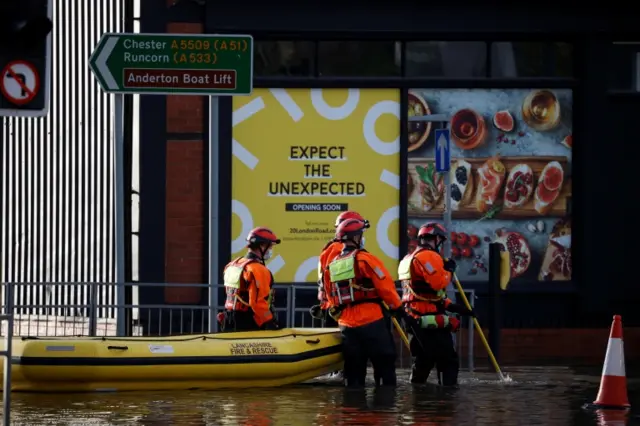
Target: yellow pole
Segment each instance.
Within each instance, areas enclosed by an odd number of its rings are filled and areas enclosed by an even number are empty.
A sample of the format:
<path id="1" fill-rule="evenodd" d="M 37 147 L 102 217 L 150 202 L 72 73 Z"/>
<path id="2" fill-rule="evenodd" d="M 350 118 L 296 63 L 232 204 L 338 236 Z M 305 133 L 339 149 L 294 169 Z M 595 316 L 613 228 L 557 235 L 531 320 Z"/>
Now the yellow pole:
<path id="1" fill-rule="evenodd" d="M 503 374 L 487 341 L 484 334 L 482 329 L 479 324 L 479 323 L 475 317 L 473 317 L 474 324 L 480 336 L 484 346 L 489 356 L 490 360 L 498 375 L 501 381 L 505 381 Z M 460 294 L 468 310 L 472 309 L 461 285 L 455 273 L 453 273 L 454 280 Z"/>
<path id="2" fill-rule="evenodd" d="M 410 344 L 408 338 L 406 334 L 395 317 L 392 316 L 391 319 L 397 331 L 404 343 L 406 347 L 410 350 Z M 383 300 L 383 305 L 387 311 L 391 311 L 388 305 Z"/>

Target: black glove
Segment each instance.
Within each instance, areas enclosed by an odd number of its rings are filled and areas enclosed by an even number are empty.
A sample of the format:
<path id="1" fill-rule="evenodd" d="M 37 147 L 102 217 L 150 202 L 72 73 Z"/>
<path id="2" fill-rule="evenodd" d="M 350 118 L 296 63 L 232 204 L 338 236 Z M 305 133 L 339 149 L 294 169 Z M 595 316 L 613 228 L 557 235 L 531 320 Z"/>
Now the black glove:
<path id="1" fill-rule="evenodd" d="M 324 319 L 323 311 L 320 306 L 321 305 L 313 305 L 309 310 L 309 312 L 312 317 L 316 319 L 320 319 L 320 320 Z"/>
<path id="2" fill-rule="evenodd" d="M 476 315 L 474 311 L 473 310 L 469 310 L 466 306 L 454 303 L 452 303 L 445 309 L 450 312 L 459 314 L 459 315 L 475 317 Z"/>
<path id="3" fill-rule="evenodd" d="M 263 324 L 262 329 L 265 330 L 279 330 L 280 328 L 276 321 L 274 320 L 270 320 Z"/>
<path id="4" fill-rule="evenodd" d="M 400 307 L 396 309 L 390 309 L 389 311 L 392 316 L 398 320 L 401 320 L 407 316 L 406 312 L 403 306 Z"/>
<path id="5" fill-rule="evenodd" d="M 451 259 L 445 259 L 444 262 L 444 269 L 449 272 L 454 273 L 457 267 L 455 260 Z"/>
<path id="6" fill-rule="evenodd" d="M 343 309 L 344 308 L 334 307 L 330 307 L 328 311 L 329 316 L 335 320 L 336 321 L 338 321 L 339 318 Z"/>
<path id="7" fill-rule="evenodd" d="M 402 319 L 403 321 L 404 327 L 407 331 L 412 332 L 413 330 L 418 328 L 418 320 L 413 317 L 409 315 L 407 315 Z"/>

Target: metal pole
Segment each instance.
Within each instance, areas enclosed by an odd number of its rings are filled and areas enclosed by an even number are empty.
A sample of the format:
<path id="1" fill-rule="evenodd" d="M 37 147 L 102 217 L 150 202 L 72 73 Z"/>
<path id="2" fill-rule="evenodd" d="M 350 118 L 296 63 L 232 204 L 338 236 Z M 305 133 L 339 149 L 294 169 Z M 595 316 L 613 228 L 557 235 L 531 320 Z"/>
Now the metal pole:
<path id="1" fill-rule="evenodd" d="M 89 332 L 90 336 L 97 336 L 97 325 L 98 287 L 99 283 L 90 283 L 89 286 L 90 297 L 89 314 Z"/>
<path id="2" fill-rule="evenodd" d="M 125 215 L 124 161 L 124 94 L 115 94 L 115 173 L 115 217 L 116 287 L 117 302 L 116 315 L 116 336 L 125 336 L 126 332 L 125 321 L 125 231 L 124 223 Z"/>
<path id="3" fill-rule="evenodd" d="M 488 318 L 489 339 L 489 345 L 493 352 L 497 363 L 500 359 L 501 331 L 502 320 L 501 305 L 500 270 L 501 264 L 501 249 L 499 244 L 492 242 L 489 246 L 489 278 L 488 276 L 489 285 L 488 289 L 489 309 L 490 314 Z"/>
<path id="4" fill-rule="evenodd" d="M 472 372 L 474 371 L 474 341 L 475 325 L 473 319 L 470 317 L 468 317 L 468 355 L 469 371 Z M 475 290 L 470 290 L 470 303 L 472 308 L 475 309 Z"/>
<path id="5" fill-rule="evenodd" d="M 640 53 L 635 53 L 636 57 L 636 64 L 634 76 L 635 86 L 636 91 L 640 92 Z"/>
<path id="6" fill-rule="evenodd" d="M 451 231 L 452 216 L 451 199 L 451 191 L 450 187 L 451 183 L 450 175 L 450 171 L 449 171 L 444 174 L 445 191 L 444 195 L 445 199 L 444 224 L 445 229 L 449 232 Z M 456 300 L 456 290 L 452 281 L 447 288 L 446 292 L 449 299 L 455 302 Z M 452 243 L 450 238 L 446 239 L 444 249 L 444 254 L 446 258 L 451 258 L 451 253 Z M 454 345 L 458 344 L 457 334 L 452 332 L 452 337 Z M 450 170 L 451 164 L 451 154 L 449 154 L 448 159 L 449 167 L 446 168 Z M 441 122 L 441 128 L 446 129 L 448 123 L 444 122 Z M 436 151 L 435 155 L 438 155 L 437 150 L 437 142 L 436 144 Z"/>
<path id="7" fill-rule="evenodd" d="M 444 224 L 445 229 L 449 232 L 451 231 L 452 216 L 451 199 L 451 193 L 450 184 L 451 186 L 450 172 L 444 173 L 445 193 L 445 201 Z M 450 258 L 451 254 L 452 243 L 450 238 L 446 238 L 444 250 L 445 257 Z M 451 300 L 455 301 L 455 295 L 456 293 L 453 282 L 447 287 L 447 297 Z M 441 128 L 446 130 L 447 122 L 441 122 Z M 448 157 L 449 167 L 446 168 L 450 170 L 451 164 L 451 154 Z M 437 143 L 436 145 L 436 156 L 437 154 Z M 454 336 L 454 343 L 455 341 L 455 334 Z"/>
<path id="8" fill-rule="evenodd" d="M 219 99 L 217 96 L 209 96 L 209 112 L 210 116 L 209 125 L 209 275 L 208 279 L 209 287 L 209 332 L 214 333 L 218 331 L 217 315 L 218 297 L 219 256 L 218 249 L 219 219 L 219 189 L 220 185 L 219 178 Z"/>
<path id="9" fill-rule="evenodd" d="M 7 331 L 5 337 L 5 341 L 4 356 L 5 354 L 3 377 L 3 425 L 10 425 L 11 414 L 11 383 L 12 361 L 12 357 L 13 321 L 13 284 L 8 282 L 5 286 L 5 312 L 7 324 Z"/>

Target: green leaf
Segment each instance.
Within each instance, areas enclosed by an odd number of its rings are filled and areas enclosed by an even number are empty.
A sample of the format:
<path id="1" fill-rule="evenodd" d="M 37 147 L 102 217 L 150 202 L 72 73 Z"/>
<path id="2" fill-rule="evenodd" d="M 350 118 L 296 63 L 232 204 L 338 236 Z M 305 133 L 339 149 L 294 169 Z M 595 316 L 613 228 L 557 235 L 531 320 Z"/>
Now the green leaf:
<path id="1" fill-rule="evenodd" d="M 502 205 L 498 204 L 491 207 L 481 218 L 473 223 L 477 223 L 483 220 L 487 219 L 491 219 L 495 217 L 502 209 Z"/>
<path id="2" fill-rule="evenodd" d="M 421 180 L 425 180 L 426 170 L 425 168 L 419 165 L 418 164 L 415 168 L 416 172 L 417 172 L 419 177 Z"/>
<path id="3" fill-rule="evenodd" d="M 423 182 L 435 187 L 435 183 L 434 183 L 432 178 L 433 174 L 433 169 L 434 167 L 432 163 L 429 163 L 426 169 L 424 167 L 417 165 L 416 167 L 416 171 Z"/>
<path id="4" fill-rule="evenodd" d="M 498 205 L 494 205 L 484 216 L 485 218 L 490 219 L 494 218 L 502 209 L 502 205 L 500 204 Z"/>
<path id="5" fill-rule="evenodd" d="M 427 172 L 429 177 L 431 178 L 433 176 L 435 169 L 435 167 L 433 163 L 429 163 L 427 167 Z"/>

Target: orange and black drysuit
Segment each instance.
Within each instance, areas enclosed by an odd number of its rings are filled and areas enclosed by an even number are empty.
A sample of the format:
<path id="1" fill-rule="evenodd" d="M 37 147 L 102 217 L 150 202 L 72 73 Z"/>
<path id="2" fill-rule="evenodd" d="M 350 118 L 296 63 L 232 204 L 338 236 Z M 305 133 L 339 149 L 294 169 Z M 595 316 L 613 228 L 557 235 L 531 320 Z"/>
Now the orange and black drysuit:
<path id="1" fill-rule="evenodd" d="M 451 332 L 456 332 L 459 327 L 459 320 L 452 316 L 447 315 L 447 311 L 464 315 L 472 315 L 473 313 L 461 305 L 456 304 L 446 297 L 445 289 L 452 279 L 452 273 L 446 270 L 444 260 L 438 252 L 419 246 L 414 252 L 406 256 L 400 263 L 398 268 L 399 278 L 402 282 L 403 294 L 402 299 L 407 315 L 405 323 L 410 334 L 410 347 L 413 359 L 411 383 L 425 383 L 434 365 L 443 376 L 438 378 L 442 385 L 448 386 L 457 384 L 459 365 L 458 356 L 453 343 Z"/>
<path id="2" fill-rule="evenodd" d="M 344 376 L 347 386 L 364 386 L 368 359 L 372 362 L 375 376 L 385 385 L 396 385 L 395 361 L 396 357 L 395 345 L 391 331 L 386 324 L 381 304 L 383 300 L 395 313 L 403 313 L 401 300 L 395 288 L 395 284 L 382 262 L 365 250 L 344 245 L 343 250 L 327 266 L 323 272 L 323 282 L 330 313 L 337 320 L 343 336 Z"/>
<path id="3" fill-rule="evenodd" d="M 274 328 L 269 326 L 276 323 L 271 309 L 273 296 L 272 288 L 273 277 L 270 271 L 256 254 L 249 252 L 243 257 L 238 258 L 227 264 L 224 270 L 224 284 L 226 292 L 225 311 L 224 320 L 222 326 L 222 331 L 247 331 Z"/>

